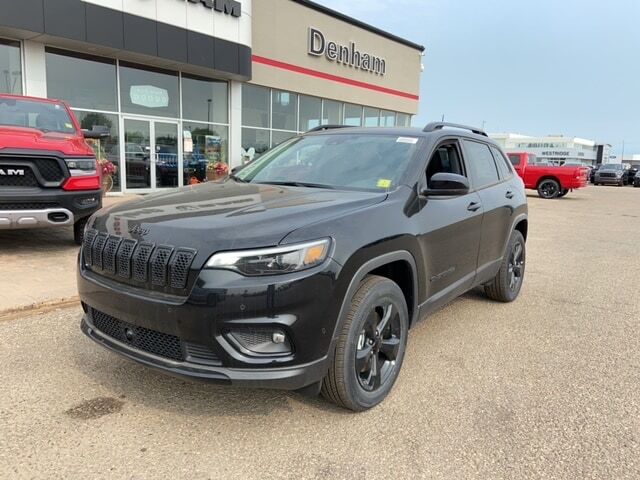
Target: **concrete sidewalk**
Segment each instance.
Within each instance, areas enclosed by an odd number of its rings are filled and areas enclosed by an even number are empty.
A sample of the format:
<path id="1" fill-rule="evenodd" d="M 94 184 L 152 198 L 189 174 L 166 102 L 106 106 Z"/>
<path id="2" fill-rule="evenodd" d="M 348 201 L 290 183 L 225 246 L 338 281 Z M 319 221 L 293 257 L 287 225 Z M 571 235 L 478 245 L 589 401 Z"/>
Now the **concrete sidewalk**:
<path id="1" fill-rule="evenodd" d="M 62 228 L 26 230 L 0 231 L 0 316 L 17 310 L 24 310 L 74 300 L 77 295 L 75 273 L 77 253 L 79 248 L 73 241 L 73 231 L 71 227 Z M 105 197 L 102 204 L 106 207 L 135 197 L 134 194 L 114 197 Z"/>

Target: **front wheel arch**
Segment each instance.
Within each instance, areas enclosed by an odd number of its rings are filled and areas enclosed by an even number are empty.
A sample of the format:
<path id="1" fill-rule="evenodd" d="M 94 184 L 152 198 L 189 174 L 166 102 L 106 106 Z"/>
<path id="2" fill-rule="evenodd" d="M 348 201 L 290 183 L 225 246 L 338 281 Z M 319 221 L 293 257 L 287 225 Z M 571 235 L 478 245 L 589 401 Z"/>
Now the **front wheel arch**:
<path id="1" fill-rule="evenodd" d="M 413 255 L 408 250 L 399 250 L 386 253 L 370 259 L 363 263 L 357 270 L 351 279 L 343 299 L 333 333 L 332 342 L 330 353 L 333 352 L 338 333 L 341 331 L 343 322 L 352 300 L 361 283 L 368 275 L 373 274 L 386 277 L 397 283 L 396 279 L 392 278 L 385 274 L 385 270 L 389 268 L 389 265 L 404 263 L 407 265 L 407 270 L 411 277 L 411 281 L 407 282 L 411 289 L 409 296 L 406 291 L 399 285 L 403 291 L 409 312 L 409 327 L 413 325 L 418 315 L 418 298 L 419 294 L 418 273 L 417 263 Z"/>

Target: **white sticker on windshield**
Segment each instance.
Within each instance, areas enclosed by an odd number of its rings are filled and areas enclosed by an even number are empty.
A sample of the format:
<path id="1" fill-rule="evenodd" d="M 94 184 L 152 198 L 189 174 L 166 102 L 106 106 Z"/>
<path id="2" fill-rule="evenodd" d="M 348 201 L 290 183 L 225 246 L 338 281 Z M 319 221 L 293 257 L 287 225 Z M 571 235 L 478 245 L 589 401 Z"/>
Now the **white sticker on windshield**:
<path id="1" fill-rule="evenodd" d="M 395 142 L 400 143 L 415 144 L 418 142 L 418 138 L 410 137 L 398 137 L 397 141 Z"/>

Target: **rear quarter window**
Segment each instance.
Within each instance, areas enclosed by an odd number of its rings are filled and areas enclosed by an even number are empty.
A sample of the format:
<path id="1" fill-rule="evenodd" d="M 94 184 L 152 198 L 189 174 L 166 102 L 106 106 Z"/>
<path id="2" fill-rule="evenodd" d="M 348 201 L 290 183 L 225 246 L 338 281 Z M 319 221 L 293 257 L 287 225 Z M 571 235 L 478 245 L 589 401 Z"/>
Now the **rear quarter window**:
<path id="1" fill-rule="evenodd" d="M 494 147 L 491 147 L 491 151 L 493 155 L 500 174 L 500 177 L 504 179 L 511 177 L 513 174 L 513 168 L 510 161 L 508 160 L 500 150 Z"/>

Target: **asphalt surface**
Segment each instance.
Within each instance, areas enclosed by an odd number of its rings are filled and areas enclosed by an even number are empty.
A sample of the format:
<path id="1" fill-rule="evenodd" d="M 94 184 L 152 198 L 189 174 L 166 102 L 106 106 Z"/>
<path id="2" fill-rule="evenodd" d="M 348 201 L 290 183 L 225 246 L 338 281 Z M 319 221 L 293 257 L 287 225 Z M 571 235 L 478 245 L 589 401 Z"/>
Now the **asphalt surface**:
<path id="1" fill-rule="evenodd" d="M 381 406 L 363 414 L 348 413 L 323 401 L 277 391 L 254 391 L 189 382 L 156 373 L 99 348 L 79 332 L 80 310 L 75 308 L 0 321 L 0 478 L 187 478 L 191 479 L 352 478 L 500 478 L 640 479 L 640 188 L 592 187 L 561 200 L 545 201 L 530 196 L 530 230 L 525 284 L 519 299 L 509 306 L 488 301 L 480 292 L 471 292 L 413 328 L 405 364 L 393 392 Z"/>

